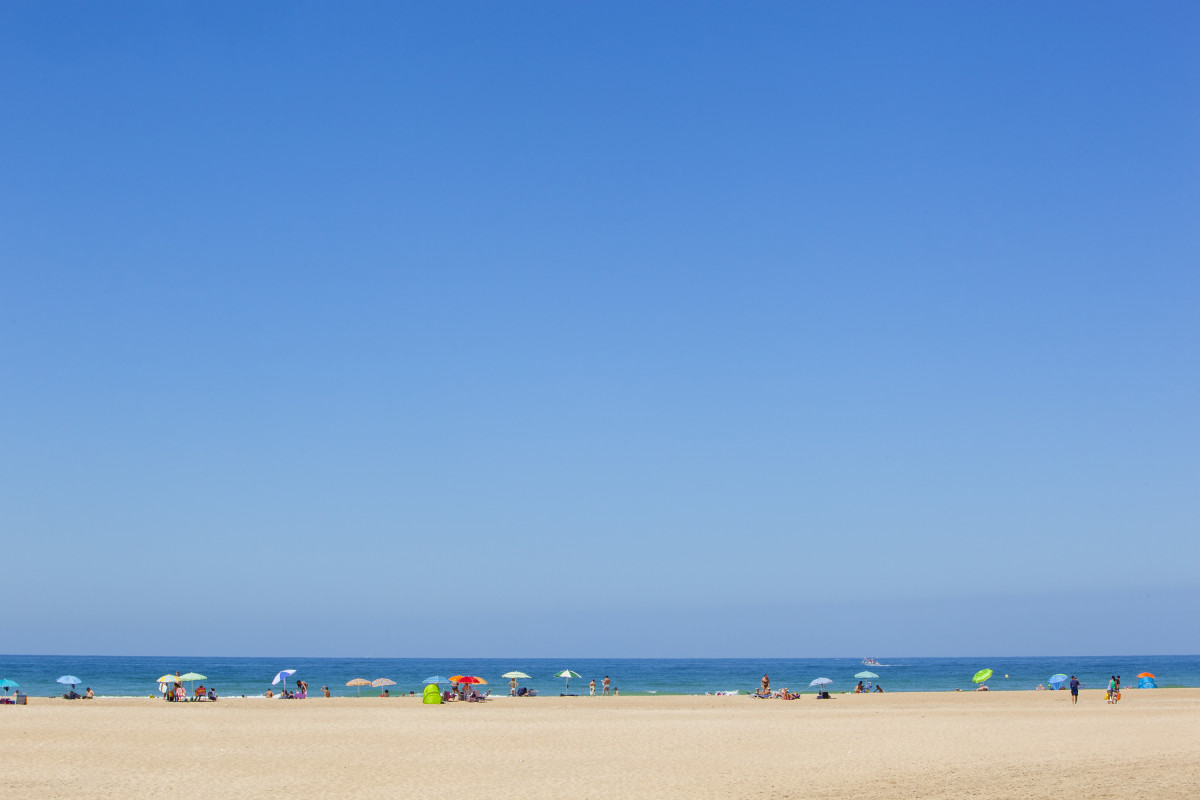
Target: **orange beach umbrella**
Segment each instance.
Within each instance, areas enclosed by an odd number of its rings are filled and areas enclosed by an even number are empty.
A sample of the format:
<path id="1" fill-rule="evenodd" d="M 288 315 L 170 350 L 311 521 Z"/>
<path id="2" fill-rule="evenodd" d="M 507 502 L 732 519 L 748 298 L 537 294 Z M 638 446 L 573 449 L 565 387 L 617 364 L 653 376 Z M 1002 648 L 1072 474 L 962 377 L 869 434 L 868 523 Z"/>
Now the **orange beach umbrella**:
<path id="1" fill-rule="evenodd" d="M 471 684 L 487 684 L 486 680 L 477 676 L 463 675 L 457 675 L 455 676 L 451 676 L 450 680 L 453 682 Z"/>
<path id="2" fill-rule="evenodd" d="M 1154 678 L 1155 676 L 1151 673 L 1148 672 L 1138 673 L 1137 677 L 1141 678 L 1144 677 Z"/>

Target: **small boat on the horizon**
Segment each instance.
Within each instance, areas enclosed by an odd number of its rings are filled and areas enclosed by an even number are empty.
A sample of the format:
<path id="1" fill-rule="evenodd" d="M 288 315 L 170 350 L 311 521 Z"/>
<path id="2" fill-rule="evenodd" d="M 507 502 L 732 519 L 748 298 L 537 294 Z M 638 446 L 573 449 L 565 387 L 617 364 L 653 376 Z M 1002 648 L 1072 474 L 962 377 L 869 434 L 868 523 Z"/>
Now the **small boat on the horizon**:
<path id="1" fill-rule="evenodd" d="M 875 658 L 871 657 L 863 658 L 861 663 L 865 666 L 882 666 Z"/>

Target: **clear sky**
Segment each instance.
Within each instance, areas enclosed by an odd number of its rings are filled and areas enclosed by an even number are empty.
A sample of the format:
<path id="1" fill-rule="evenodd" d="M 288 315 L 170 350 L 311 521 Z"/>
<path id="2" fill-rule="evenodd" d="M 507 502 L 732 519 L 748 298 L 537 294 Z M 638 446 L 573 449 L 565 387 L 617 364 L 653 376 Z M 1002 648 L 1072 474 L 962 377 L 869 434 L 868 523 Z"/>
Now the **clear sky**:
<path id="1" fill-rule="evenodd" d="M 3 3 L 0 18 L 0 598 L 4 652 L 361 656 L 771 656 L 1194 653 L 1200 543 L 1200 6 L 1190 3 L 601 3 Z"/>

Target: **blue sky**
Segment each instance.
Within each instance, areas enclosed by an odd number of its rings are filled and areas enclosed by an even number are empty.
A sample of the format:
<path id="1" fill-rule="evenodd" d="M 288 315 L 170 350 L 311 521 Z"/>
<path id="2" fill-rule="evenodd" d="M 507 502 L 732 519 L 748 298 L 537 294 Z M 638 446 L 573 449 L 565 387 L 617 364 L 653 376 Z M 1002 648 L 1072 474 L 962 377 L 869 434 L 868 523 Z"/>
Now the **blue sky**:
<path id="1" fill-rule="evenodd" d="M 6 4 L 0 12 L 0 510 L 7 653 L 445 656 L 806 656 L 1192 652 L 1200 514 L 1200 225 L 1199 10 L 1180 3 L 460 4 L 364 3 Z"/>

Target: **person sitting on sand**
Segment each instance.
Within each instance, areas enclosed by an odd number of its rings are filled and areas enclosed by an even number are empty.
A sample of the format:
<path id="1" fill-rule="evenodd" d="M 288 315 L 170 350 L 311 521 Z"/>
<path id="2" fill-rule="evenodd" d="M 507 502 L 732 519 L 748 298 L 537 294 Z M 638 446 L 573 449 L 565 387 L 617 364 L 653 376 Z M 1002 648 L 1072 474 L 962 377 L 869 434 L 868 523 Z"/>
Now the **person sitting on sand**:
<path id="1" fill-rule="evenodd" d="M 865 691 L 863 681 L 860 680 L 854 690 L 854 693 L 862 693 Z"/>
<path id="2" fill-rule="evenodd" d="M 274 697 L 274 695 L 273 690 L 269 688 L 265 693 L 265 697 L 269 699 Z"/>
<path id="3" fill-rule="evenodd" d="M 83 699 L 94 699 L 94 692 L 89 686 L 86 690 L 86 693 Z"/>
<path id="4" fill-rule="evenodd" d="M 381 692 L 380 697 L 382 698 L 386 698 L 390 697 L 390 691 L 386 688 Z"/>
<path id="5" fill-rule="evenodd" d="M 206 698 L 206 690 L 202 684 L 197 686 L 193 693 L 196 700 L 202 700 Z"/>
<path id="6" fill-rule="evenodd" d="M 219 698 L 214 688 L 209 688 L 207 693 L 207 697 L 209 701 L 215 701 Z"/>
<path id="7" fill-rule="evenodd" d="M 331 693 L 329 688 L 327 685 L 320 688 L 325 698 L 331 698 Z"/>
<path id="8" fill-rule="evenodd" d="M 973 691 L 989 691 L 989 688 L 985 685 L 981 684 Z"/>
<path id="9" fill-rule="evenodd" d="M 884 693 L 884 690 L 883 690 L 881 685 L 876 685 L 874 689 L 875 692 L 880 693 Z"/>

